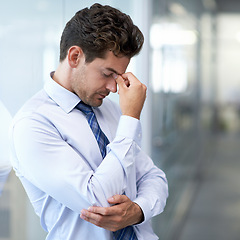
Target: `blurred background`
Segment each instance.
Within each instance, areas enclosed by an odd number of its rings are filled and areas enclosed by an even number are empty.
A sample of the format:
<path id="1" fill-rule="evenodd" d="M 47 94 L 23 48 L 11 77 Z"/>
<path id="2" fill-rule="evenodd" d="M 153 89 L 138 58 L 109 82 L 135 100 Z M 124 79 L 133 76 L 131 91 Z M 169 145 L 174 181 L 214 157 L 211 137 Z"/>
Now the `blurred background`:
<path id="1" fill-rule="evenodd" d="M 240 121 L 240 0 L 100 0 L 100 4 L 108 4 L 129 14 L 145 35 L 145 44 L 141 53 L 133 59 L 128 70 L 133 72 L 143 82 L 148 86 L 147 100 L 142 114 L 143 138 L 143 148 L 152 158 L 156 165 L 165 170 L 169 183 L 169 198 L 164 213 L 152 219 L 154 230 L 161 240 L 236 240 L 240 239 Z M 91 5 L 97 1 L 63 0 L 7 0 L 0 0 L 0 7 L 0 132 L 0 171 L 5 168 L 8 159 L 6 130 L 12 118 L 25 101 L 42 88 L 45 80 L 49 77 L 49 73 L 57 67 L 59 55 L 59 44 L 61 33 L 67 21 L 80 9 Z M 22 187 L 12 170 L 7 179 L 0 197 L 0 240 L 43 240 L 47 234 L 43 231 Z M 112 94 L 113 101 L 118 101 L 117 96 Z"/>

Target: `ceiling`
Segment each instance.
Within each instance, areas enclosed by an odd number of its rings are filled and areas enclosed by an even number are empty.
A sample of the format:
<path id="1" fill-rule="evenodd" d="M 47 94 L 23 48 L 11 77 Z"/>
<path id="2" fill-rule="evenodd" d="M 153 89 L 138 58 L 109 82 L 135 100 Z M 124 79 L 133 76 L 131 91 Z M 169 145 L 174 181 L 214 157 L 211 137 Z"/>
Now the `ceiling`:
<path id="1" fill-rule="evenodd" d="M 240 13 L 240 0 L 174 0 L 174 2 L 182 4 L 185 8 L 195 12 L 196 13 L 202 13 L 208 11 L 216 13 L 216 14 L 221 13 Z"/>
<path id="2" fill-rule="evenodd" d="M 200 15 L 206 12 L 211 12 L 216 14 L 227 13 L 233 14 L 238 13 L 240 13 L 240 0 L 153 0 L 154 2 L 154 13 L 157 14 L 164 14 L 169 11 L 171 12 L 171 6 L 174 4 L 180 5 L 184 7 L 187 11 L 192 12 L 195 14 Z"/>
<path id="3" fill-rule="evenodd" d="M 240 13 L 240 1 L 238 0 L 215 0 L 217 8 L 217 12 L 230 13 Z"/>

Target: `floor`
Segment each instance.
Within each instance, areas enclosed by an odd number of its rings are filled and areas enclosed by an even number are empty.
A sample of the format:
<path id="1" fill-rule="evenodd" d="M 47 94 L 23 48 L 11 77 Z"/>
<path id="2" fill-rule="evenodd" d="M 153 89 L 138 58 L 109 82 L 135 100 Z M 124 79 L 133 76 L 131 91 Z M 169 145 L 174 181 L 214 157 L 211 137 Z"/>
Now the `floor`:
<path id="1" fill-rule="evenodd" d="M 174 240 L 240 240 L 240 135 L 236 134 L 234 135 L 221 135 L 216 137 L 213 145 L 203 154 L 204 158 L 202 162 L 201 179 L 200 183 L 198 185 L 198 189 L 195 193 L 194 198 L 183 223 L 178 235 Z"/>

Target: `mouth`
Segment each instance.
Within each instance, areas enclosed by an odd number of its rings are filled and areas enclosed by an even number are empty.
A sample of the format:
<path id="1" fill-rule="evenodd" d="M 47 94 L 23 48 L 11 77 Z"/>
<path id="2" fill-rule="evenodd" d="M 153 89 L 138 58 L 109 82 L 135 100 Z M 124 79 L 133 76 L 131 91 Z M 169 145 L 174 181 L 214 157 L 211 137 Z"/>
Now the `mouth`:
<path id="1" fill-rule="evenodd" d="M 106 96 L 102 94 L 97 94 L 99 95 L 99 99 L 104 99 Z"/>
<path id="2" fill-rule="evenodd" d="M 109 95 L 109 91 L 108 93 L 101 93 L 97 94 L 99 95 L 101 99 L 103 99 Z"/>

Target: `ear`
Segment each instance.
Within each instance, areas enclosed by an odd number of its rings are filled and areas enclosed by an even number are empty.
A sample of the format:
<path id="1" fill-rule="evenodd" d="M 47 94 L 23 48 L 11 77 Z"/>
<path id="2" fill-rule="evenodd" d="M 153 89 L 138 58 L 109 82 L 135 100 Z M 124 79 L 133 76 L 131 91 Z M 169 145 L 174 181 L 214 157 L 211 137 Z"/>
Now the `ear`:
<path id="1" fill-rule="evenodd" d="M 71 68 L 76 68 L 81 61 L 85 61 L 85 56 L 81 48 L 77 46 L 72 46 L 68 51 L 68 56 L 67 54 L 68 62 Z"/>

